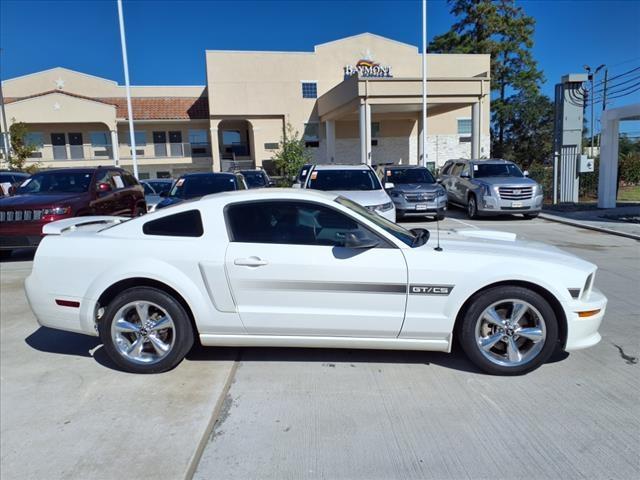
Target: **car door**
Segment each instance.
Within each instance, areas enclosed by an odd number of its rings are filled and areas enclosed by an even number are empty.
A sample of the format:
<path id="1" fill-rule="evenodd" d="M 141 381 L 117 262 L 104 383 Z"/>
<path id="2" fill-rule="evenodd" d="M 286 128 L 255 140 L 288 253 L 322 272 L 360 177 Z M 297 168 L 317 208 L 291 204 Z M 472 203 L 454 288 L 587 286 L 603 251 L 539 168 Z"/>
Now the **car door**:
<path id="1" fill-rule="evenodd" d="M 256 334 L 381 337 L 397 337 L 403 321 L 406 301 L 407 267 L 401 251 L 345 213 L 318 203 L 266 200 L 238 203 L 227 206 L 225 214 L 230 240 L 226 253 L 225 262 L 228 277 L 239 314 L 248 333 Z M 344 247 L 346 235 L 355 235 L 359 238 L 370 238 L 380 243 L 378 247 L 357 249 Z"/>
<path id="2" fill-rule="evenodd" d="M 458 177 L 457 185 L 456 189 L 459 200 L 459 202 L 465 205 L 467 204 L 468 194 L 469 190 L 472 188 L 471 177 L 471 165 L 469 162 L 465 162 L 461 171 Z"/>
<path id="3" fill-rule="evenodd" d="M 95 175 L 95 179 L 91 188 L 94 188 L 94 201 L 93 199 L 90 206 L 93 213 L 97 215 L 114 215 L 118 208 L 117 196 L 115 186 L 109 170 L 105 169 L 98 169 Z M 107 191 L 103 191 L 99 189 L 99 184 L 108 184 L 111 189 Z"/>
<path id="4" fill-rule="evenodd" d="M 462 170 L 463 166 L 463 162 L 457 162 L 450 168 L 450 173 L 447 178 L 445 182 L 445 186 L 448 193 L 449 199 L 457 203 L 460 203 L 460 199 L 458 190 L 459 186 L 459 176 Z"/>

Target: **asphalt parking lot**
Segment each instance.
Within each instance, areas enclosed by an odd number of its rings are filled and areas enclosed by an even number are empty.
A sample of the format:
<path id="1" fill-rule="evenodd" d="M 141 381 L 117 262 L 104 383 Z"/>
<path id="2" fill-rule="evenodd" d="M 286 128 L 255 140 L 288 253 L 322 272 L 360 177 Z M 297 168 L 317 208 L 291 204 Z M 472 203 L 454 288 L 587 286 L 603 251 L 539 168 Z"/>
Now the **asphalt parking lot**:
<path id="1" fill-rule="evenodd" d="M 640 304 L 640 242 L 539 219 L 528 221 L 515 218 L 468 220 L 456 209 L 440 228 L 483 228 L 510 231 L 531 239 L 549 242 L 598 264 L 596 284 L 610 299 L 599 346 L 561 356 L 526 376 L 505 378 L 483 375 L 459 352 L 452 353 L 293 349 L 199 349 L 171 373 L 152 376 L 129 375 L 115 370 L 102 353 L 97 339 L 39 328 L 27 306 L 21 286 L 31 266 L 29 253 L 23 252 L 1 265 L 1 454 L 3 478 L 182 478 L 193 475 L 196 479 L 301 478 L 387 479 L 392 478 L 504 478 L 600 478 L 633 479 L 640 477 L 640 334 L 638 327 Z M 434 222 L 410 221 L 409 226 L 424 226 L 434 232 Z"/>

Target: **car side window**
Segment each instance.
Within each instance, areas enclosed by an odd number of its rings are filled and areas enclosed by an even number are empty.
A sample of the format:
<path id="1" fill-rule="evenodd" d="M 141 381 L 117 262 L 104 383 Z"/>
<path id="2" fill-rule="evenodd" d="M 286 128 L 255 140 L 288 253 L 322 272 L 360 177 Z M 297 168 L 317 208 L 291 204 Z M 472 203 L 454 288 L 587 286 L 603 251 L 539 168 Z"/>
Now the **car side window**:
<path id="1" fill-rule="evenodd" d="M 463 164 L 461 163 L 456 163 L 454 167 L 451 170 L 451 175 L 455 176 L 459 176 L 462 170 L 463 166 Z"/>
<path id="2" fill-rule="evenodd" d="M 123 172 L 122 175 L 123 180 L 126 187 L 132 187 L 138 185 L 138 182 L 133 175 L 128 172 Z"/>
<path id="3" fill-rule="evenodd" d="M 189 210 L 147 222 L 143 226 L 143 232 L 145 235 L 160 236 L 190 237 L 199 237 L 203 235 L 203 227 L 200 210 Z"/>
<path id="4" fill-rule="evenodd" d="M 115 187 L 110 174 L 110 171 L 106 170 L 98 170 L 95 177 L 95 189 L 98 190 L 98 186 L 103 183 L 106 183 L 110 185 L 113 190 Z"/>
<path id="5" fill-rule="evenodd" d="M 460 175 L 465 175 L 469 176 L 470 173 L 469 164 L 463 164 L 462 163 L 463 167 L 462 171 Z"/>
<path id="6" fill-rule="evenodd" d="M 380 241 L 379 237 L 352 218 L 338 211 L 322 205 L 309 202 L 291 202 L 266 201 L 234 204 L 227 206 L 226 218 L 231 242 L 282 244 L 325 246 L 344 246 L 347 234 L 353 234 L 359 239 L 370 239 Z"/>

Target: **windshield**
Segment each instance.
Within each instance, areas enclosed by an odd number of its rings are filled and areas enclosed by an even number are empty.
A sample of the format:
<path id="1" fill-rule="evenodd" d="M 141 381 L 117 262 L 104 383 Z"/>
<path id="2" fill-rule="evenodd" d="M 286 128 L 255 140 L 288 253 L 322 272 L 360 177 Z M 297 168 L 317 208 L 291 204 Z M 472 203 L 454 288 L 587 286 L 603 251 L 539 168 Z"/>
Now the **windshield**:
<path id="1" fill-rule="evenodd" d="M 164 192 L 168 192 L 171 188 L 172 184 L 172 182 L 165 182 L 149 181 L 145 183 L 151 186 L 151 187 L 158 195 Z"/>
<path id="2" fill-rule="evenodd" d="M 156 195 L 156 193 L 148 184 L 143 182 L 142 185 L 144 189 L 144 194 L 147 195 Z"/>
<path id="3" fill-rule="evenodd" d="M 477 164 L 473 164 L 473 178 L 496 177 L 522 177 L 524 176 L 520 169 L 515 164 L 509 163 L 491 163 Z"/>
<path id="4" fill-rule="evenodd" d="M 381 185 L 376 176 L 370 169 L 353 169 L 351 170 L 345 169 L 343 170 L 316 170 L 312 172 L 308 184 L 308 188 L 329 191 L 368 191 L 381 189 Z"/>
<path id="5" fill-rule="evenodd" d="M 88 191 L 92 177 L 92 172 L 70 172 L 58 171 L 60 172 L 37 173 L 30 178 L 24 181 L 17 191 L 18 194 L 40 194 L 63 193 L 83 193 Z"/>
<path id="6" fill-rule="evenodd" d="M 414 246 L 416 237 L 411 231 L 407 230 L 401 226 L 392 222 L 381 216 L 344 197 L 341 196 L 336 199 L 336 202 L 347 207 L 364 217 L 389 233 L 404 243 L 409 246 Z"/>
<path id="7" fill-rule="evenodd" d="M 231 191 L 236 190 L 235 181 L 235 177 L 228 175 L 212 175 L 206 175 L 186 177 L 180 178 L 172 188 L 169 196 L 184 199 L 188 199 L 225 191 Z"/>
<path id="8" fill-rule="evenodd" d="M 406 169 L 391 169 L 386 171 L 387 181 L 397 184 L 431 184 L 435 183 L 435 179 L 429 170 L 425 168 L 410 168 Z"/>
<path id="9" fill-rule="evenodd" d="M 262 172 L 242 171 L 242 173 L 249 188 L 250 187 L 263 187 L 267 185 L 267 182 L 265 176 Z"/>

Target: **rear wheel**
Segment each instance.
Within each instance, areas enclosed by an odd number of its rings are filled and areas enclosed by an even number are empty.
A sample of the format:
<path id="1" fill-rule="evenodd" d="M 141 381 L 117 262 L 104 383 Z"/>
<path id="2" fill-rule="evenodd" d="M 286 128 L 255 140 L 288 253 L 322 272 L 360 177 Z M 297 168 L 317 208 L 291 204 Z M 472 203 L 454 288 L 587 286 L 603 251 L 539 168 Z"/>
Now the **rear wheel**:
<path id="1" fill-rule="evenodd" d="M 104 315 L 99 324 L 99 333 L 108 356 L 121 368 L 132 373 L 160 373 L 171 369 L 181 362 L 194 343 L 194 332 L 188 315 L 178 301 L 163 291 L 148 287 L 135 287 L 127 290 L 118 295 L 106 308 Z"/>
<path id="2" fill-rule="evenodd" d="M 551 356 L 557 344 L 558 338 L 558 324 L 554 311 L 546 300 L 537 293 L 526 288 L 514 286 L 500 286 L 482 292 L 473 299 L 458 330 L 461 345 L 469 359 L 485 372 L 498 375 L 516 375 L 526 373 L 539 367 Z"/>
<path id="3" fill-rule="evenodd" d="M 467 215 L 469 219 L 472 219 L 477 218 L 477 203 L 475 195 L 470 195 L 468 199 L 467 208 Z"/>

